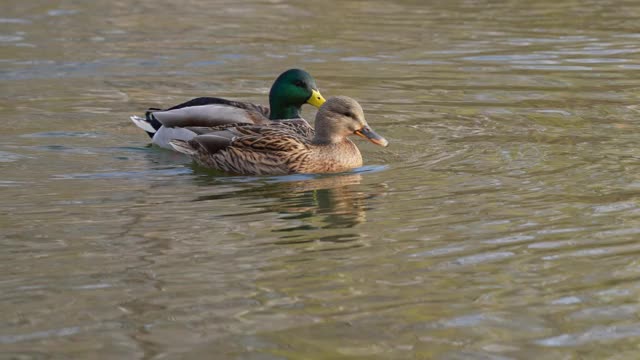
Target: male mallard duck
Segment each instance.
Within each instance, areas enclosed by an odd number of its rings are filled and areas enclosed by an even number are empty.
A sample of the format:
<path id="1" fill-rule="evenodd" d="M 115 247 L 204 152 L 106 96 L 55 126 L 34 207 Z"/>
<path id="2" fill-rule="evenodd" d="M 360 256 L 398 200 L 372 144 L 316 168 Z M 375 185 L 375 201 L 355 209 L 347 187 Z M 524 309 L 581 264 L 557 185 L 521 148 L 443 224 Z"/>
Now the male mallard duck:
<path id="1" fill-rule="evenodd" d="M 180 140 L 173 140 L 169 143 L 178 151 L 190 156 L 201 165 L 234 174 L 255 175 L 279 175 L 295 173 L 313 173 L 340 172 L 362 166 L 362 157 L 356 145 L 346 137 L 357 134 L 380 146 L 388 146 L 387 140 L 373 131 L 366 122 L 362 108 L 355 100 L 344 96 L 331 98 L 320 107 L 315 120 L 315 134 L 313 138 L 308 138 L 293 131 L 285 129 L 280 126 L 243 126 L 223 131 L 234 133 L 233 137 L 219 135 L 215 132 L 197 136 L 188 141 Z"/>
<path id="2" fill-rule="evenodd" d="M 139 127 L 146 131 L 152 139 L 152 143 L 165 148 L 172 149 L 168 142 L 173 139 L 188 140 L 199 134 L 215 130 L 209 128 L 223 127 L 235 124 L 254 124 L 263 125 L 270 124 L 273 120 L 292 119 L 291 125 L 300 129 L 301 133 L 312 128 L 300 115 L 301 106 L 306 103 L 319 108 L 325 101 L 318 89 L 314 79 L 306 71 L 298 69 L 290 69 L 281 74 L 272 85 L 269 95 L 269 107 L 251 103 L 234 101 L 220 98 L 204 97 L 193 99 L 165 110 L 155 109 L 149 109 L 145 114 L 145 118 L 131 115 L 131 120 Z"/>

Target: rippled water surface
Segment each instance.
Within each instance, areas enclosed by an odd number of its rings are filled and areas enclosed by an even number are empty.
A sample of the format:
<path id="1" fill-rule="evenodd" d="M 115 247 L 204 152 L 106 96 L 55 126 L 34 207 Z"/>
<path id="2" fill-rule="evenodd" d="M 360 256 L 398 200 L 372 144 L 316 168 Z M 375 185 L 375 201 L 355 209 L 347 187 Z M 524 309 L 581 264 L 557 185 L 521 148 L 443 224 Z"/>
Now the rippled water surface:
<path id="1" fill-rule="evenodd" d="M 640 3 L 633 1 L 321 1 L 124 1 L 98 2 L 22 0 L 0 4 L 0 230 L 0 357 L 9 359 L 80 358 L 128 359 L 201 358 L 232 359 L 637 359 L 640 352 L 640 75 Z M 149 146 L 149 139 L 127 119 L 150 106 L 169 106 L 197 96 L 219 96 L 265 103 L 273 78 L 289 67 L 303 67 L 313 74 L 325 97 L 341 94 L 359 99 L 371 124 L 392 143 L 384 149 L 359 141 L 367 166 L 352 173 L 320 176 L 250 177 L 217 176 L 192 165 L 188 158 Z M 306 106 L 305 115 L 312 120 L 315 110 Z"/>

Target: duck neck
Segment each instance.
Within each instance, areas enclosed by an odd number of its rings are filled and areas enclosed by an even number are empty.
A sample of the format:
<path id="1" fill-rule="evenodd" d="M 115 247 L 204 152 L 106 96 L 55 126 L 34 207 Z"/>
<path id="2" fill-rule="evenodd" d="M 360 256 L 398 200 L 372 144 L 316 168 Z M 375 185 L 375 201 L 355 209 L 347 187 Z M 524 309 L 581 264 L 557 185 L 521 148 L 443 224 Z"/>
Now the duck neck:
<path id="1" fill-rule="evenodd" d="M 316 135 L 312 138 L 311 143 L 314 145 L 332 147 L 351 142 L 347 138 L 334 136 L 335 137 L 327 136 L 323 136 L 322 132 L 316 132 Z"/>
<path id="2" fill-rule="evenodd" d="M 317 145 L 322 145 L 326 146 L 331 145 L 336 145 L 344 142 L 348 139 L 343 135 L 339 135 L 337 131 L 334 129 L 335 127 L 331 121 L 329 121 L 321 114 L 316 116 L 315 127 L 315 134 L 311 142 L 312 144 Z"/>
<path id="3" fill-rule="evenodd" d="M 301 107 L 287 104 L 284 104 L 280 101 L 274 97 L 270 97 L 270 120 L 287 119 L 293 119 L 302 117 L 300 116 Z"/>

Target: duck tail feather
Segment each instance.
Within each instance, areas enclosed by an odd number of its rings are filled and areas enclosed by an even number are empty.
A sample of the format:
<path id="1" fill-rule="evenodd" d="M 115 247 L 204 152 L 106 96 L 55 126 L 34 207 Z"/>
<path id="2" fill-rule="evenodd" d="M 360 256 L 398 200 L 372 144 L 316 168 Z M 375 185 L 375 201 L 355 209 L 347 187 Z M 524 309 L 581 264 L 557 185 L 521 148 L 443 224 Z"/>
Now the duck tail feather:
<path id="1" fill-rule="evenodd" d="M 195 155 L 197 152 L 195 148 L 187 141 L 174 139 L 170 141 L 170 145 L 177 151 L 184 154 L 189 155 Z"/>
<path id="2" fill-rule="evenodd" d="M 147 119 L 137 116 L 133 115 L 134 116 L 130 116 L 131 121 L 138 127 L 140 128 L 149 134 L 149 136 L 153 138 L 153 137 L 157 130 L 147 121 Z"/>
<path id="3" fill-rule="evenodd" d="M 163 110 L 156 108 L 149 108 L 145 113 L 146 122 L 148 122 L 156 131 L 160 129 L 163 125 L 154 115 L 154 112 L 159 111 L 163 111 Z"/>

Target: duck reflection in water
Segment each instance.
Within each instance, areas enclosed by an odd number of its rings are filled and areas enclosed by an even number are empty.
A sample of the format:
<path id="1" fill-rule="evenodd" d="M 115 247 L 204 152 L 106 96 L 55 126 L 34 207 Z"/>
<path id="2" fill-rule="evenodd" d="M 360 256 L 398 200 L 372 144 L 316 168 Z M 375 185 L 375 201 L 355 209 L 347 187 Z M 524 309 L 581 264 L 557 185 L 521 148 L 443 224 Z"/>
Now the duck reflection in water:
<path id="1" fill-rule="evenodd" d="M 366 221 L 366 215 L 364 203 L 366 195 L 362 191 L 358 191 L 357 186 L 361 183 L 362 177 L 359 173 L 346 175 L 323 177 L 305 181 L 290 183 L 290 189 L 286 191 L 292 196 L 287 208 L 282 209 L 278 212 L 290 214 L 283 217 L 289 219 L 322 218 L 323 225 L 311 227 L 318 228 L 349 228 Z M 293 227 L 280 231 L 288 231 L 297 229 Z"/>
<path id="2" fill-rule="evenodd" d="M 315 175 L 298 175 L 266 178 L 266 183 L 259 178 L 251 178 L 256 181 L 247 182 L 251 187 L 228 193 L 202 196 L 195 201 L 204 201 L 233 198 L 248 206 L 259 208 L 260 212 L 249 212 L 252 214 L 274 212 L 281 214 L 279 218 L 289 220 L 286 227 L 272 230 L 279 232 L 292 232 L 319 229 L 338 229 L 351 228 L 366 221 L 365 200 L 373 195 L 359 189 L 362 179 L 362 175 L 357 173 L 347 174 Z M 198 177 L 200 184 L 209 186 L 236 179 L 231 177 L 214 177 Z M 246 214 L 226 215 L 228 216 L 241 216 Z M 265 204 L 265 199 L 273 200 Z M 250 200 L 259 199 L 257 203 Z"/>

